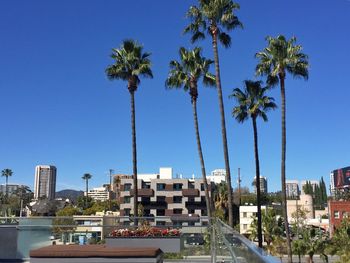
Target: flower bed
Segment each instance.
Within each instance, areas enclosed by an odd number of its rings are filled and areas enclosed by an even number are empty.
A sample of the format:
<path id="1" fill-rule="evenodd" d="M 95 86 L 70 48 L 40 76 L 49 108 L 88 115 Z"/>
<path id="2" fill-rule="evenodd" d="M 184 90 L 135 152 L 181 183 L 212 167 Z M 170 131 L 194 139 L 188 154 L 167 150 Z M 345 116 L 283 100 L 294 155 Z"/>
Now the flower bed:
<path id="1" fill-rule="evenodd" d="M 161 237 L 179 237 L 180 235 L 180 231 L 176 229 L 164 229 L 152 227 L 151 228 L 147 228 L 129 229 L 119 229 L 115 230 L 110 233 L 110 237 Z"/>
<path id="2" fill-rule="evenodd" d="M 109 237 L 106 237 L 106 246 L 123 247 L 153 247 L 160 248 L 164 252 L 176 253 L 180 252 L 181 246 L 180 236 L 181 232 L 176 229 L 165 229 L 153 227 L 141 227 L 137 229 L 119 229 L 115 230 L 110 233 Z"/>

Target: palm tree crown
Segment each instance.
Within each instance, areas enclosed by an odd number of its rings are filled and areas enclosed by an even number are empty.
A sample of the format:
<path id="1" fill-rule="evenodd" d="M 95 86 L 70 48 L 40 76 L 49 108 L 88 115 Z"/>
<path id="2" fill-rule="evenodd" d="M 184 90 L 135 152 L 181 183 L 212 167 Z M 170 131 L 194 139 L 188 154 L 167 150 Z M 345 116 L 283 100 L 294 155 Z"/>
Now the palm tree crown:
<path id="1" fill-rule="evenodd" d="M 88 173 L 85 173 L 82 177 L 82 179 L 86 181 L 91 179 L 92 177 L 92 175 Z"/>
<path id="2" fill-rule="evenodd" d="M 230 31 L 238 27 L 242 27 L 242 23 L 238 19 L 234 12 L 240 8 L 239 4 L 235 3 L 231 0 L 199 0 L 199 6 L 191 6 L 187 13 L 187 17 L 191 19 L 191 23 L 185 28 L 184 32 L 187 33 L 189 32 L 192 33 L 191 41 L 194 42 L 200 39 L 204 39 L 206 34 L 206 33 L 214 37 L 218 37 L 219 41 L 224 45 L 222 46 L 229 47 L 231 44 L 231 37 L 224 30 Z"/>
<path id="3" fill-rule="evenodd" d="M 243 91 L 238 88 L 234 89 L 232 94 L 229 96 L 236 99 L 238 106 L 234 107 L 232 111 L 232 115 L 236 118 L 237 121 L 242 123 L 249 118 L 257 119 L 255 118 L 260 117 L 265 121 L 269 120 L 268 119 L 266 112 L 277 107 L 277 106 L 274 102 L 274 98 L 266 96 L 265 94 L 269 87 L 261 87 L 262 81 L 254 81 L 244 80 L 245 86 Z"/>
<path id="4" fill-rule="evenodd" d="M 140 82 L 139 76 L 154 78 L 151 69 L 151 63 L 149 59 L 150 53 L 143 53 L 143 47 L 136 42 L 132 40 L 124 40 L 119 50 L 115 48 L 112 51 L 111 58 L 115 61 L 113 65 L 108 66 L 106 70 L 106 74 L 110 80 L 117 79 L 128 81 L 128 88 L 130 92 L 136 91 L 137 87 Z"/>
<path id="5" fill-rule="evenodd" d="M 301 52 L 303 47 L 300 45 L 296 45 L 296 38 L 292 37 L 289 41 L 284 36 L 280 35 L 275 38 L 269 36 L 265 39 L 268 41 L 268 45 L 263 51 L 259 52 L 254 56 L 259 59 L 259 63 L 256 67 L 256 74 L 259 75 L 267 76 L 267 83 L 270 85 L 274 85 L 278 84 L 278 80 L 285 77 L 287 72 L 291 74 L 294 77 L 300 77 L 308 80 L 308 56 Z"/>
<path id="6" fill-rule="evenodd" d="M 182 88 L 182 86 L 185 91 L 189 91 L 192 99 L 197 99 L 198 95 L 197 87 L 197 83 L 200 78 L 202 78 L 203 84 L 207 86 L 215 86 L 215 76 L 208 71 L 210 66 L 214 62 L 201 56 L 201 48 L 197 47 L 192 50 L 187 50 L 183 47 L 179 48 L 180 62 L 174 60 L 170 62 L 170 72 L 165 84 L 167 88 Z"/>

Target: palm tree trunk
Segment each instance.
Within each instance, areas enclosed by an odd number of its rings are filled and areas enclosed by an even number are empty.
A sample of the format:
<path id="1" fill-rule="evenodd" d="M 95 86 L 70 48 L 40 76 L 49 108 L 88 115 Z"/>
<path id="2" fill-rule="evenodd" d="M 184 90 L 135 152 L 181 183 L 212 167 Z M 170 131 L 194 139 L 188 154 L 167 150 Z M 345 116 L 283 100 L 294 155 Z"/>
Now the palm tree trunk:
<path id="1" fill-rule="evenodd" d="M 6 180 L 5 193 L 6 191 L 5 197 L 6 195 L 6 201 L 8 198 L 8 175 L 6 175 Z"/>
<path id="2" fill-rule="evenodd" d="M 87 209 L 88 197 L 88 179 L 85 179 L 86 183 L 86 192 L 85 205 L 85 209 Z"/>
<path id="3" fill-rule="evenodd" d="M 260 167 L 259 163 L 258 142 L 258 137 L 256 121 L 256 117 L 252 117 L 253 126 L 254 134 L 254 150 L 255 156 L 256 176 L 256 185 L 257 205 L 257 226 L 258 244 L 261 249 L 262 247 L 262 220 L 261 207 L 260 178 Z"/>
<path id="4" fill-rule="evenodd" d="M 281 97 L 281 104 L 282 126 L 282 150 L 281 169 L 281 173 L 282 195 L 282 209 L 284 220 L 286 236 L 287 251 L 288 257 L 288 263 L 292 263 L 292 252 L 290 238 L 288 219 L 287 208 L 286 184 L 285 164 L 286 160 L 286 107 L 285 90 L 284 75 L 280 74 Z"/>
<path id="5" fill-rule="evenodd" d="M 214 229 L 212 228 L 211 227 L 214 222 L 212 222 L 212 212 L 213 210 L 212 205 L 212 201 L 209 195 L 209 188 L 207 182 L 205 166 L 202 150 L 200 136 L 198 123 L 197 110 L 197 99 L 196 97 L 192 97 L 191 102 L 192 100 L 192 105 L 194 121 L 195 130 L 197 145 L 201 168 L 203 183 L 204 187 L 206 204 L 207 208 L 207 214 L 209 219 L 208 222 L 209 229 L 211 229 L 210 235 L 211 237 L 211 247 L 210 245 L 211 251 L 211 262 L 214 262 L 215 258 L 215 252 L 214 241 L 215 243 L 214 236 L 214 232 L 213 234 Z"/>
<path id="6" fill-rule="evenodd" d="M 215 32 L 212 36 L 212 43 L 213 47 L 214 57 L 216 76 L 216 86 L 218 94 L 219 105 L 221 120 L 222 138 L 224 155 L 226 174 L 226 178 L 228 197 L 229 224 L 232 228 L 234 226 L 233 217 L 233 204 L 231 180 L 229 158 L 227 140 L 226 131 L 225 116 L 223 100 L 222 96 L 222 92 L 220 74 L 219 60 L 217 42 L 217 35 Z"/>
<path id="7" fill-rule="evenodd" d="M 135 107 L 134 94 L 134 90 L 130 90 L 131 100 L 131 116 L 132 136 L 132 151 L 133 171 L 133 183 L 134 189 L 133 193 L 134 197 L 134 215 L 135 219 L 134 223 L 136 227 L 138 224 L 138 219 L 137 221 L 138 213 L 138 195 L 137 174 L 137 161 L 136 140 L 136 135 L 135 114 Z"/>
<path id="8" fill-rule="evenodd" d="M 201 167 L 202 176 L 205 194 L 206 203 L 207 207 L 207 214 L 210 220 L 212 216 L 211 202 L 210 201 L 209 192 L 209 188 L 207 182 L 206 173 L 203 155 L 202 150 L 200 137 L 198 124 L 197 109 L 197 104 L 196 106 L 197 100 L 198 99 L 194 98 L 192 100 L 192 105 L 194 121 L 195 130 L 197 145 L 198 151 Z"/>

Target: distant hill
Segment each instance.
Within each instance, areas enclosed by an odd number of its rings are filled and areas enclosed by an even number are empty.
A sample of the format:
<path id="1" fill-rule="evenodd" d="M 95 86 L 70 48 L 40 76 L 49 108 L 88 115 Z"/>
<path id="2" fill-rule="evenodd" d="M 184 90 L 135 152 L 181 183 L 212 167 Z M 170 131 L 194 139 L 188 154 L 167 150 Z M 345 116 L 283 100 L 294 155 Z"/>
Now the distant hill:
<path id="1" fill-rule="evenodd" d="M 66 189 L 56 192 L 56 198 L 60 198 L 67 199 L 67 198 L 74 202 L 76 202 L 77 198 L 84 195 L 84 193 L 83 191 L 79 191 L 70 189 Z"/>

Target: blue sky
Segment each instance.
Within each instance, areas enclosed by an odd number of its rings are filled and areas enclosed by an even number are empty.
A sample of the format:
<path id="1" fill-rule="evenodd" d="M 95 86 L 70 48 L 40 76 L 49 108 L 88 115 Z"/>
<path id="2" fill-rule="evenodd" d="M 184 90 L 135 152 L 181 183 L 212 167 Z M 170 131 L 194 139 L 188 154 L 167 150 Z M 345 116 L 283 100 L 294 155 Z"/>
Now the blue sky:
<path id="1" fill-rule="evenodd" d="M 194 134 L 192 115 L 189 95 L 182 91 L 169 91 L 164 89 L 164 81 L 167 76 L 169 60 L 178 59 L 178 47 L 193 48 L 188 36 L 183 36 L 182 31 L 187 22 L 185 12 L 194 1 L 106 1 L 71 0 L 51 1 L 25 1 L 9 0 L 0 2 L 0 96 L 1 100 L 0 121 L 0 169 L 11 168 L 14 174 L 10 182 L 24 183 L 33 186 L 35 164 L 54 164 L 58 169 L 57 189 L 83 189 L 84 183 L 80 176 L 87 172 L 92 173 L 91 186 L 98 186 L 108 181 L 107 170 L 112 167 L 118 173 L 130 174 L 132 170 L 131 153 L 130 100 L 126 84 L 120 81 L 108 81 L 103 70 L 112 62 L 109 56 L 113 47 L 118 47 L 124 38 L 133 38 L 143 44 L 146 51 L 152 52 L 154 79 L 142 80 L 136 95 L 137 144 L 138 148 L 138 169 L 140 173 L 153 173 L 163 166 L 173 167 L 175 173 L 200 176 L 200 169 Z M 322 175 L 328 183 L 330 170 L 350 165 L 349 134 L 350 125 L 348 121 L 350 91 L 345 81 L 349 74 L 349 50 L 350 2 L 346 0 L 312 0 L 308 1 L 248 0 L 240 1 L 241 9 L 237 14 L 244 25 L 244 30 L 232 31 L 232 47 L 228 49 L 219 48 L 230 159 L 234 185 L 236 185 L 238 167 L 240 167 L 244 185 L 249 185 L 254 175 L 253 138 L 251 123 L 239 124 L 231 117 L 231 109 L 234 105 L 234 101 L 227 99 L 233 88 L 242 86 L 242 80 L 254 78 L 254 69 L 257 62 L 253 55 L 265 47 L 265 36 L 283 34 L 288 38 L 294 35 L 310 58 L 310 81 L 293 80 L 289 75 L 286 80 L 287 98 L 287 179 L 319 179 Z M 202 88 L 199 95 L 198 109 L 204 156 L 208 173 L 215 168 L 224 168 L 217 94 L 214 89 Z M 273 191 L 280 189 L 280 109 L 270 113 L 268 123 L 259 122 L 261 174 L 268 177 L 269 188 Z M 212 58 L 211 42 L 207 39 L 198 43 L 206 57 Z M 279 104 L 280 94 L 277 87 L 270 93 Z"/>

